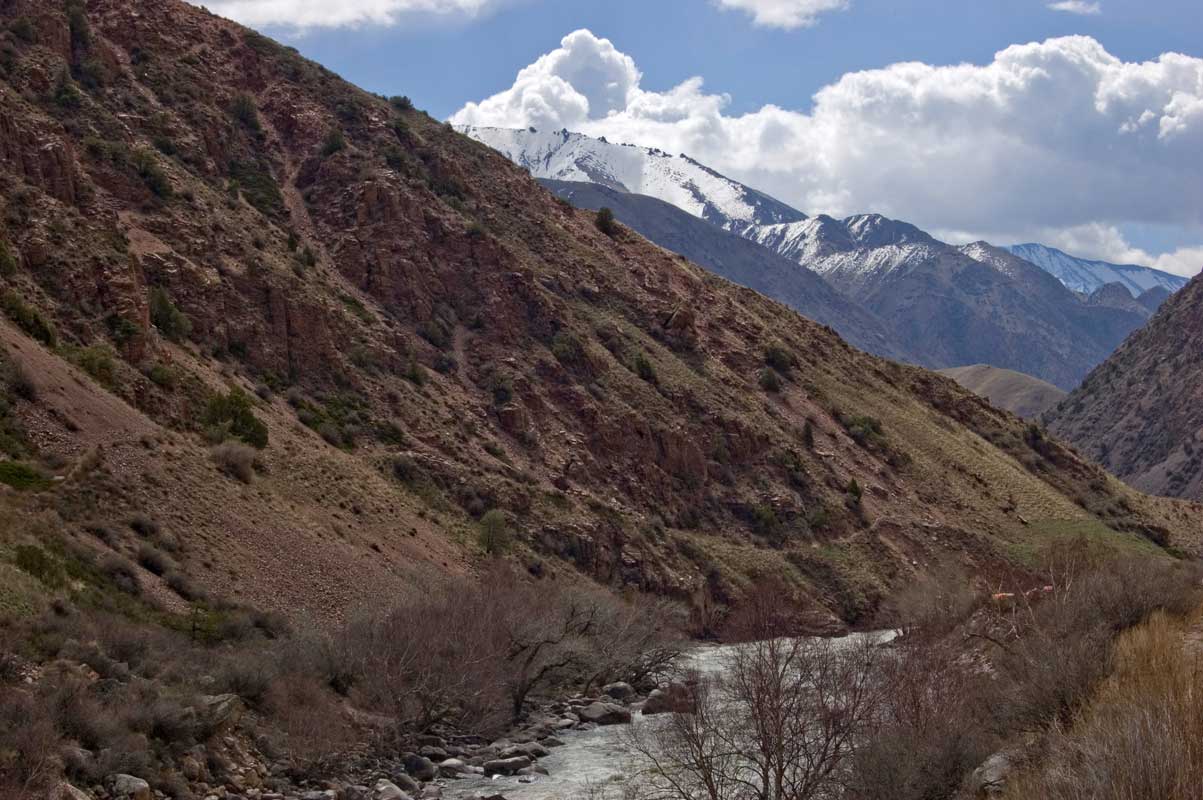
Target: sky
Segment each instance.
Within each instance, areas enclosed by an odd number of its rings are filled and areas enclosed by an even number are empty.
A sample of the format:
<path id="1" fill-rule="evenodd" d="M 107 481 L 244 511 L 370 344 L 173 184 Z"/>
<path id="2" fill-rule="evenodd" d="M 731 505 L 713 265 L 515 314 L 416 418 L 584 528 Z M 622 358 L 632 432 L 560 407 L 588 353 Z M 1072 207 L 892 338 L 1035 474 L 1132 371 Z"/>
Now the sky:
<path id="1" fill-rule="evenodd" d="M 1197 0 L 342 0 L 209 0 L 209 9 L 269 33 L 366 89 L 386 95 L 405 94 L 434 116 L 460 123 L 510 127 L 551 126 L 687 154 L 721 172 L 811 213 L 882 213 L 912 222 L 950 241 L 1040 241 L 1086 257 L 1148 264 L 1189 276 L 1203 269 L 1203 21 Z"/>

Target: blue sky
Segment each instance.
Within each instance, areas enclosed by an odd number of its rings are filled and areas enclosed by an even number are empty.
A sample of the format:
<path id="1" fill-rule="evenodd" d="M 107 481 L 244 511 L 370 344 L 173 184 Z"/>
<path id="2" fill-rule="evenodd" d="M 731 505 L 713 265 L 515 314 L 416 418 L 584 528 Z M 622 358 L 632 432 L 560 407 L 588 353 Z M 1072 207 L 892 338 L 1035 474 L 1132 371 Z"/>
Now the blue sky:
<path id="1" fill-rule="evenodd" d="M 813 27 L 785 31 L 756 25 L 744 14 L 719 8 L 703 0 L 523 0 L 478 18 L 414 19 L 398 25 L 297 31 L 289 26 L 269 25 L 262 28 L 358 85 L 383 94 L 407 94 L 431 114 L 444 119 L 468 101 L 486 97 L 509 86 L 518 70 L 555 46 L 564 34 L 582 27 L 609 39 L 637 60 L 649 88 L 666 89 L 693 75 L 703 75 L 710 90 L 731 94 L 734 112 L 750 111 L 769 102 L 796 109 L 809 109 L 812 93 L 847 72 L 913 60 L 937 64 L 982 63 L 1008 45 L 1079 33 L 1094 36 L 1113 54 L 1127 61 L 1144 61 L 1167 51 L 1203 54 L 1203 14 L 1198 0 L 1109 0 L 1099 15 L 1080 15 L 1050 10 L 1040 0 L 856 0 L 848 11 L 827 14 Z"/>
<path id="2" fill-rule="evenodd" d="M 950 240 L 1041 240 L 1085 256 L 1148 263 L 1189 275 L 1203 262 L 1203 72 L 1203 19 L 1198 0 L 603 0 L 340 0 L 217 0 L 210 6 L 279 38 L 360 86 L 382 94 L 406 94 L 435 117 L 508 127 L 552 125 L 689 154 L 717 169 L 812 213 L 878 211 L 915 222 Z M 614 81 L 625 100 L 601 104 L 590 81 Z M 781 24 L 788 9 L 814 9 L 809 25 Z M 560 39 L 583 28 L 589 33 L 568 48 Z M 524 83 L 515 78 L 529 64 L 536 75 Z M 938 69 L 907 70 L 900 62 L 918 62 Z M 950 66 L 966 63 L 977 67 L 966 74 Z M 417 6 L 446 13 L 414 13 Z"/>

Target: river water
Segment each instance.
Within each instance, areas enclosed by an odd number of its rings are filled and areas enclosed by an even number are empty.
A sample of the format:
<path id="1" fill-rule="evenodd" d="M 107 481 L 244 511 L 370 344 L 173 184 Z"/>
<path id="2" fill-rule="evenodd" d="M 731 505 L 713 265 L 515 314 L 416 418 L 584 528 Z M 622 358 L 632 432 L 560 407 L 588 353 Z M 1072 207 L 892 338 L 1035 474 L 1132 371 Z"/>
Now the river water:
<path id="1" fill-rule="evenodd" d="M 537 762 L 549 771 L 549 776 L 532 776 L 533 782 L 524 784 L 519 777 L 499 777 L 492 779 L 474 775 L 445 782 L 444 797 L 454 800 L 466 800 L 500 794 L 509 800 L 586 800 L 604 797 L 608 800 L 621 797 L 621 785 L 634 770 L 638 758 L 629 741 L 628 725 L 612 725 L 585 731 L 567 731 L 556 735 L 565 745 L 551 749 L 550 754 Z M 704 675 L 721 672 L 733 645 L 699 645 L 690 651 L 684 667 Z M 893 631 L 850 634 L 838 641 L 852 643 L 869 636 L 882 644 L 895 637 Z M 635 711 L 632 726 L 661 724 L 667 715 L 646 717 Z"/>

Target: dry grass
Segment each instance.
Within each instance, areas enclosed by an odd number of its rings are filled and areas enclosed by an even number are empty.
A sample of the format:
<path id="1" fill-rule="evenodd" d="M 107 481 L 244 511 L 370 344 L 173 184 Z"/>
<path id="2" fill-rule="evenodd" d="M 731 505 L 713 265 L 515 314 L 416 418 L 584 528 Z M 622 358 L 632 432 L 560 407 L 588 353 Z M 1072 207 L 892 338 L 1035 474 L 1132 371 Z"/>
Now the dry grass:
<path id="1" fill-rule="evenodd" d="M 1126 632 L 1116 643 L 1113 656 L 1115 668 L 1091 704 L 1080 713 L 1070 726 L 1057 726 L 1050 732 L 1047 756 L 1041 766 L 1014 781 L 1007 796 L 1014 799 L 1038 797 L 1056 800 L 1185 800 L 1197 798 L 1203 782 L 1203 679 L 1197 650 L 1184 646 L 1185 622 L 1158 611 L 1143 625 Z"/>

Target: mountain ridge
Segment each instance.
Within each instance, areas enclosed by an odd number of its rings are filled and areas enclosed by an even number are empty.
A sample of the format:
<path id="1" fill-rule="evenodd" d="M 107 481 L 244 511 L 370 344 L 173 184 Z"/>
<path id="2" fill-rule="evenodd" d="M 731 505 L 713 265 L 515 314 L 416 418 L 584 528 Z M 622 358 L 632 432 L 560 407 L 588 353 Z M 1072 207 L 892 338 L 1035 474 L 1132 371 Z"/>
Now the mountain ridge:
<path id="1" fill-rule="evenodd" d="M 1189 279 L 1146 266 L 1131 264 L 1118 264 L 1073 256 L 1053 247 L 1036 243 L 1025 243 L 1005 246 L 1008 251 L 1037 265 L 1055 276 L 1070 289 L 1089 295 L 1108 283 L 1120 283 L 1136 298 L 1152 288 L 1163 288 L 1173 293 L 1184 287 Z"/>

